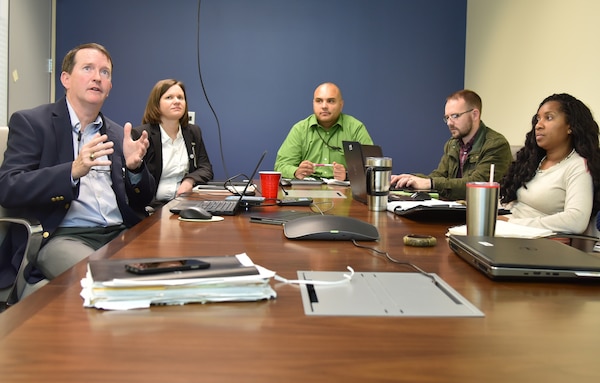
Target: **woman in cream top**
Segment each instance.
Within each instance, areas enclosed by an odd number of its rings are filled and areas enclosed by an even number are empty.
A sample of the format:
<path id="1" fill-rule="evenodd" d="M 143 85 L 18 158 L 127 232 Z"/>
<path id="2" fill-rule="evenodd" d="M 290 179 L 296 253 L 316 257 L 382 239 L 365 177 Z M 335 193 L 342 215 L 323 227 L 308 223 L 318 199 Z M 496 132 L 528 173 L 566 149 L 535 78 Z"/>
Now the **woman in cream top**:
<path id="1" fill-rule="evenodd" d="M 600 167 L 599 128 L 588 107 L 579 100 L 568 94 L 555 94 L 546 98 L 540 105 L 536 114 L 532 120 L 532 129 L 527 133 L 524 147 L 517 154 L 517 158 L 512 164 L 501 182 L 501 203 L 511 209 L 511 214 L 498 218 L 517 224 L 547 229 L 557 232 L 568 233 L 583 233 L 588 226 L 591 218 L 600 209 Z"/>

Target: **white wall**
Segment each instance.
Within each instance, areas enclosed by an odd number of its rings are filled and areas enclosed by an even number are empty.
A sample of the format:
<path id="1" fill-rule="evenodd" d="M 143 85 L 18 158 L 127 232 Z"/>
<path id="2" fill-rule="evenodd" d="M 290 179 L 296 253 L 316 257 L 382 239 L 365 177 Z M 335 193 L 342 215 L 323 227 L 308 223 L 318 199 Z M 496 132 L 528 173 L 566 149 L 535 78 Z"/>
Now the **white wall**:
<path id="1" fill-rule="evenodd" d="M 475 90 L 483 98 L 483 110 L 482 119 L 491 127 L 503 133 L 511 144 L 520 146 L 524 141 L 526 132 L 530 129 L 531 118 L 544 98 L 554 93 L 569 93 L 583 101 L 593 111 L 596 121 L 600 121 L 600 0 L 468 0 L 465 87 Z"/>

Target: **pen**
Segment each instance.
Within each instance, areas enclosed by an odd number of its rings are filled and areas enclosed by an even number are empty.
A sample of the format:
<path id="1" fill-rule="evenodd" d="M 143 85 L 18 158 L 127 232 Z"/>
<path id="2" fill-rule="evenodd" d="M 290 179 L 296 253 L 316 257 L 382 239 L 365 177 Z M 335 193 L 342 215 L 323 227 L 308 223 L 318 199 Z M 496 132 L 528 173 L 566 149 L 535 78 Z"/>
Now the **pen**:
<path id="1" fill-rule="evenodd" d="M 318 167 L 323 166 L 328 167 L 332 167 L 335 165 L 331 164 L 314 164 L 314 166 Z"/>

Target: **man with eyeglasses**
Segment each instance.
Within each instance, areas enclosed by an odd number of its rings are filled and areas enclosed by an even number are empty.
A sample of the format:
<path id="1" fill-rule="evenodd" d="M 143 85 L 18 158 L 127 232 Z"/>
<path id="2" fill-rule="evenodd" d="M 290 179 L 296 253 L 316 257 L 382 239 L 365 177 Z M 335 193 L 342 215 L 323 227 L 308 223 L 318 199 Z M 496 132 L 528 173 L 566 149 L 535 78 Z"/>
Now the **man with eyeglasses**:
<path id="1" fill-rule="evenodd" d="M 344 102 L 339 88 L 334 83 L 323 83 L 315 89 L 313 101 L 313 109 L 314 113 L 294 125 L 278 151 L 274 169 L 282 173 L 282 178 L 290 178 L 303 179 L 307 177 L 332 178 L 342 181 L 346 179 L 346 163 L 342 147 L 342 141 L 356 141 L 366 145 L 372 145 L 373 142 L 364 124 L 352 116 L 342 113 Z"/>
<path id="2" fill-rule="evenodd" d="M 123 127 L 104 116 L 100 111 L 112 88 L 112 59 L 107 50 L 99 44 L 90 43 L 78 46 L 68 52 L 63 61 L 60 79 L 67 95 L 54 103 L 42 105 L 32 109 L 15 112 L 9 120 L 9 135 L 3 164 L 0 168 L 0 203 L 4 208 L 23 209 L 39 220 L 44 230 L 42 245 L 33 269 L 26 276 L 31 284 L 44 279 L 52 279 L 119 235 L 126 229 L 141 221 L 145 207 L 154 197 L 156 183 L 142 160 L 150 143 L 146 132 L 136 141 L 131 138 L 132 125 L 128 123 Z M 19 235 L 13 233 L 12 249 L 2 247 L 0 257 L 0 289 L 11 283 L 22 257 L 25 240 Z"/>
<path id="3" fill-rule="evenodd" d="M 488 181 L 490 177 L 490 166 L 494 164 L 494 179 L 499 181 L 506 172 L 512 160 L 510 145 L 503 135 L 487 127 L 481 120 L 482 101 L 478 94 L 470 90 L 460 90 L 447 97 L 443 119 L 450 131 L 452 138 L 447 141 L 444 147 L 444 153 L 437 168 L 428 175 L 420 174 L 402 174 L 392 176 L 391 183 L 393 187 L 399 189 L 406 188 L 418 190 L 426 190 L 433 189 L 438 191 L 441 198 L 449 200 L 461 200 L 466 198 L 466 182 Z"/>

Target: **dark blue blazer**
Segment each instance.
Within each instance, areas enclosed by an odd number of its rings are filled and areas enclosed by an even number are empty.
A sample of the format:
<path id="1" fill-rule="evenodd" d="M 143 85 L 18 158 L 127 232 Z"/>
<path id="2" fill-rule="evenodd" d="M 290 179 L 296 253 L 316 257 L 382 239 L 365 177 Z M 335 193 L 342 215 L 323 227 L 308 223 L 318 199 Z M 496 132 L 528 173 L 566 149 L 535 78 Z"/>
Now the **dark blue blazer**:
<path id="1" fill-rule="evenodd" d="M 10 117 L 8 145 L 0 171 L 0 205 L 9 209 L 25 209 L 42 224 L 44 232 L 44 244 L 59 226 L 66 214 L 72 201 L 79 197 L 79 183 L 73 188 L 71 181 L 71 168 L 74 157 L 72 128 L 65 97 L 55 103 L 43 105 L 32 109 L 16 112 Z M 126 173 L 122 147 L 124 135 L 122 126 L 101 115 L 104 122 L 102 130 L 114 144 L 111 169 L 112 187 L 116 195 L 118 206 L 126 226 L 130 227 L 138 223 L 144 215 L 144 207 L 149 204 L 155 193 L 156 183 L 144 164 L 141 170 L 141 181 L 135 185 L 131 184 Z M 7 283 L 4 279 L 8 264 L 19 265 L 22 254 L 6 254 L 7 250 L 2 247 L 0 255 L 0 288 Z M 13 243 L 12 251 L 23 246 Z"/>

